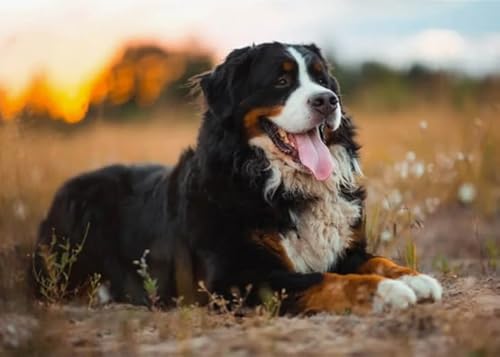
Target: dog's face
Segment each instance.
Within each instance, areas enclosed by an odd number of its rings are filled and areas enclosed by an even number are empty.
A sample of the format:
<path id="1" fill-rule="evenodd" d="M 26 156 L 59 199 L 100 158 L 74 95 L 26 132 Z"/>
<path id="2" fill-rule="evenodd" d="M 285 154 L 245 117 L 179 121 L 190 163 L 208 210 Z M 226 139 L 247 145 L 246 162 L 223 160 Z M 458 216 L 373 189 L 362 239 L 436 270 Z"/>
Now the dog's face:
<path id="1" fill-rule="evenodd" d="M 327 64 L 316 46 L 287 45 L 277 42 L 235 50 L 212 72 L 201 77 L 200 83 L 210 110 L 228 130 L 237 130 L 248 144 L 260 147 L 268 157 L 277 158 L 297 170 L 310 173 L 318 180 L 327 180 L 333 172 L 333 160 L 325 141 L 325 136 L 339 127 L 341 123 L 342 113 L 337 81 L 329 75 Z"/>

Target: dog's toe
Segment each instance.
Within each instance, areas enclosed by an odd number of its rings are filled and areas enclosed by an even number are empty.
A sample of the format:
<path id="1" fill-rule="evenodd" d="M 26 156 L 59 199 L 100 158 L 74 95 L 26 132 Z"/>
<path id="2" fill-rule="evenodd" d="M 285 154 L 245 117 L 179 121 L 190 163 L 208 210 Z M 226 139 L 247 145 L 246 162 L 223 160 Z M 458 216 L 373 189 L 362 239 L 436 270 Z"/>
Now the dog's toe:
<path id="1" fill-rule="evenodd" d="M 424 274 L 419 274 L 417 275 L 405 275 L 399 278 L 398 280 L 404 283 L 411 288 L 417 297 L 418 301 L 424 300 L 428 300 L 437 301 L 441 300 L 443 290 L 441 284 L 434 278 L 428 275 Z"/>
<path id="2" fill-rule="evenodd" d="M 373 308 L 375 312 L 379 312 L 388 308 L 401 310 L 409 307 L 413 305 L 417 302 L 417 298 L 414 292 L 406 284 L 396 280 L 389 279 L 385 279 L 378 284 L 378 285 L 374 300 Z"/>

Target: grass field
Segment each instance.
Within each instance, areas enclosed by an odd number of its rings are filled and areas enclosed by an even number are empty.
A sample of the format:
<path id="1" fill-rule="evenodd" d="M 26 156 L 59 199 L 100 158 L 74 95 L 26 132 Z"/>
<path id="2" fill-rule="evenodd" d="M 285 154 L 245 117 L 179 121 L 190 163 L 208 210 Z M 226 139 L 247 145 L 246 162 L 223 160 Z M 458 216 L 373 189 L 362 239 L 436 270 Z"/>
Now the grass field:
<path id="1" fill-rule="evenodd" d="M 0 353 L 19 355 L 67 355 L 72 353 L 126 355 L 163 353 L 184 355 L 201 354 L 269 355 L 379 352 L 391 355 L 428 354 L 497 355 L 500 351 L 500 279 L 498 274 L 500 261 L 500 134 L 498 128 L 500 107 L 491 107 L 469 113 L 458 112 L 446 107 L 422 107 L 407 112 L 373 113 L 366 109 L 353 108 L 362 146 L 363 181 L 369 190 L 367 232 L 372 249 L 437 276 L 445 285 L 444 301 L 440 304 L 419 306 L 407 312 L 363 317 L 353 316 L 273 317 L 264 311 L 249 311 L 245 317 L 214 313 L 206 308 L 184 307 L 162 313 L 118 305 L 88 308 L 85 303 L 43 306 L 34 302 L 26 291 L 25 276 L 39 221 L 46 211 L 56 189 L 70 176 L 114 162 L 130 163 L 144 161 L 174 164 L 184 148 L 195 143 L 198 122 L 194 113 L 177 111 L 162 111 L 146 122 L 135 121 L 122 124 L 99 122 L 74 130 L 56 130 L 8 122 L 0 125 Z"/>

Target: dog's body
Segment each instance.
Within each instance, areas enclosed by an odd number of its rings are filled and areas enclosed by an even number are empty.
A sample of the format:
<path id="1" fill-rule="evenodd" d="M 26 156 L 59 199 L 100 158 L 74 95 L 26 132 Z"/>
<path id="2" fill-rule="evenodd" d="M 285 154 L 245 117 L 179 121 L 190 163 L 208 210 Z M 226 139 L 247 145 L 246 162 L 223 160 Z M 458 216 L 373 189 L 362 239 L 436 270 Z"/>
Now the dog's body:
<path id="1" fill-rule="evenodd" d="M 148 297 L 133 261 L 139 259 L 146 249 L 150 251 L 147 261 L 152 276 L 158 280 L 160 298 L 165 305 L 182 295 L 189 301 L 203 301 L 197 290 L 198 281 L 203 281 L 208 290 L 227 295 L 235 286 L 241 290 L 252 285 L 248 303 L 259 303 L 262 289 L 286 290 L 287 297 L 283 306 L 284 312 L 361 311 L 391 306 L 401 308 L 412 305 L 419 299 L 441 299 L 441 286 L 433 278 L 396 265 L 389 260 L 368 254 L 362 228 L 364 191 L 355 180 L 360 173 L 353 123 L 342 111 L 337 83 L 328 73 L 327 64 L 316 47 L 269 43 L 233 51 L 222 65 L 197 79 L 206 100 L 207 105 L 196 148 L 187 150 L 175 167 L 149 166 L 113 166 L 79 176 L 67 182 L 58 192 L 47 217 L 40 227 L 39 246 L 48 245 L 54 234 L 59 239 L 68 238 L 74 246 L 85 238 L 83 249 L 73 268 L 70 288 L 80 285 L 94 273 L 100 273 L 103 281 L 109 281 L 112 299 L 147 305 Z M 42 259 L 36 254 L 35 273 L 44 274 Z"/>

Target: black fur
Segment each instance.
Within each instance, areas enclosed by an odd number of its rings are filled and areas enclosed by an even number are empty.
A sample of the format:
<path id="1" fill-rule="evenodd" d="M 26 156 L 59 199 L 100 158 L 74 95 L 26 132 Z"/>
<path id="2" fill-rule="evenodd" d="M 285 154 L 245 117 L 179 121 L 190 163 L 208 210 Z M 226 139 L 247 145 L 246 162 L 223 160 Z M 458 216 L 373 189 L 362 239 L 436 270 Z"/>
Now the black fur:
<path id="1" fill-rule="evenodd" d="M 145 250 L 149 249 L 148 263 L 152 275 L 158 280 L 161 302 L 168 306 L 174 297 L 183 295 L 188 302 L 204 300 L 196 288 L 198 280 L 203 280 L 209 289 L 226 295 L 232 287 L 244 288 L 251 283 L 253 287 L 249 303 L 258 303 L 259 288 L 286 289 L 290 297 L 321 281 L 322 273 L 301 274 L 288 272 L 284 262 L 250 238 L 257 232 L 280 233 L 295 229 L 288 212 L 311 204 L 311 199 L 280 188 L 269 202 L 263 198 L 263 187 L 270 174 L 266 169 L 268 163 L 261 149 L 249 146 L 242 119 L 251 108 L 284 102 L 292 89 L 279 92 L 267 88 L 279 70 L 278 60 L 283 56 L 285 46 L 278 42 L 234 50 L 214 71 L 199 76 L 198 80 L 207 104 L 195 149 L 186 150 L 174 168 L 158 166 L 112 166 L 78 176 L 66 182 L 56 195 L 48 214 L 40 226 L 38 246 L 50 244 L 53 232 L 59 241 L 66 236 L 74 247 L 81 242 L 88 225 L 88 232 L 83 250 L 73 268 L 70 289 L 80 285 L 94 272 L 101 273 L 103 281 L 109 281 L 114 300 L 147 305 L 148 299 L 133 261 L 139 259 Z M 366 259 L 365 244 L 361 239 L 331 271 L 343 273 L 353 272 Z M 354 128 L 349 118 L 345 117 L 341 126 L 333 135 L 335 142 L 344 145 L 353 158 L 357 157 L 359 147 L 354 140 Z M 343 189 L 344 197 L 362 204 L 365 191 Z M 295 47 L 323 60 L 317 47 L 312 45 Z M 34 270 L 44 275 L 42 259 L 36 254 Z M 338 93 L 338 83 L 331 77 L 329 87 Z"/>

